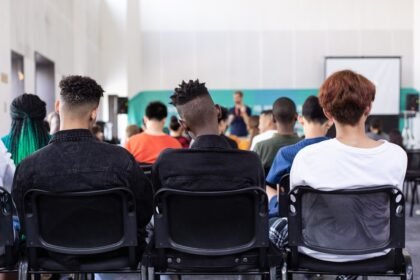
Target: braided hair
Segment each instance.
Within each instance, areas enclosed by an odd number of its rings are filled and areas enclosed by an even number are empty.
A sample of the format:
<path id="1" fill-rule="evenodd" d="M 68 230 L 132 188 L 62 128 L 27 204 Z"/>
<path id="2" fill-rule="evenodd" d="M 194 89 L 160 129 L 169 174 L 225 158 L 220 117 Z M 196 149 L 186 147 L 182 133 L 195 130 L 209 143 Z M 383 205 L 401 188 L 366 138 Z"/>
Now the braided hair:
<path id="1" fill-rule="evenodd" d="M 5 142 L 5 145 L 11 154 L 16 165 L 20 163 L 25 158 L 37 150 L 47 145 L 50 137 L 47 130 L 44 125 L 44 119 L 46 116 L 46 103 L 41 100 L 37 95 L 29 94 L 22 94 L 13 100 L 10 108 L 10 112 L 12 120 L 11 130 L 8 138 Z"/>

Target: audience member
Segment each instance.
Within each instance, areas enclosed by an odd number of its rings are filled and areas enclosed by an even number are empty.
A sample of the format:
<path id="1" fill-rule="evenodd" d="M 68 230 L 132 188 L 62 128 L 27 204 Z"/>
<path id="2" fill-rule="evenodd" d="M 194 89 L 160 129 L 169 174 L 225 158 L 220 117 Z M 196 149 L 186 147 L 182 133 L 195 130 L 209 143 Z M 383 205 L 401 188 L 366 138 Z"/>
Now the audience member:
<path id="1" fill-rule="evenodd" d="M 251 114 L 251 109 L 243 103 L 243 93 L 240 91 L 236 91 L 233 96 L 234 102 L 234 107 L 229 109 L 229 116 L 228 123 L 230 126 L 230 134 L 240 137 L 245 137 L 248 135 L 247 126 L 248 119 Z"/>
<path id="2" fill-rule="evenodd" d="M 232 148 L 237 149 L 238 149 L 238 145 L 237 141 L 236 141 L 231 138 L 226 136 L 225 134 L 228 128 L 228 112 L 227 108 L 220 106 L 220 116 L 218 119 L 219 134 L 227 141 Z"/>
<path id="3" fill-rule="evenodd" d="M 299 152 L 293 162 L 290 175 L 290 182 L 291 188 L 301 185 L 307 185 L 313 188 L 324 190 L 353 189 L 363 187 L 372 187 L 386 185 L 391 185 L 402 189 L 407 165 L 407 156 L 404 150 L 396 145 L 383 140 L 375 141 L 367 136 L 365 130 L 365 123 L 370 111 L 375 95 L 375 88 L 374 84 L 361 75 L 348 70 L 335 72 L 324 82 L 320 90 L 319 99 L 321 105 L 327 118 L 334 122 L 337 134 L 335 139 L 327 140 L 306 147 Z M 305 254 L 318 259 L 335 262 L 343 262 L 361 260 L 384 255 L 389 251 L 359 255 L 335 255 L 318 252 L 304 247 L 299 250 Z M 270 240 L 279 246 L 284 242 L 287 235 L 287 228 L 283 220 L 279 219 L 272 226 L 270 230 Z M 328 230 L 328 225 L 319 224 L 316 228 Z M 276 240 L 276 236 L 283 236 L 282 240 Z"/>
<path id="4" fill-rule="evenodd" d="M 181 144 L 175 139 L 163 132 L 167 115 L 167 108 L 162 102 L 151 102 L 146 108 L 144 120 L 145 126 L 145 132 L 132 136 L 127 142 L 125 147 L 135 158 L 140 163 L 149 164 L 153 164 L 162 151 L 168 148 L 182 148 Z"/>
<path id="5" fill-rule="evenodd" d="M 370 124 L 369 129 L 369 133 L 368 131 L 367 136 L 374 140 L 381 140 L 381 139 L 389 141 L 389 135 L 383 132 L 382 129 L 382 121 L 378 118 L 372 118 Z"/>
<path id="6" fill-rule="evenodd" d="M 289 173 L 294 159 L 298 152 L 305 147 L 328 139 L 326 136 L 328 130 L 333 123 L 327 119 L 319 103 L 318 97 L 314 96 L 310 96 L 305 101 L 302 108 L 302 116 L 298 116 L 298 121 L 302 125 L 305 137 L 304 139 L 292 145 L 283 147 L 277 153 L 266 179 L 266 181 L 270 186 L 274 187 L 279 183 L 282 176 Z M 269 197 L 276 192 L 269 186 L 266 191 Z"/>
<path id="7" fill-rule="evenodd" d="M 254 150 L 255 149 L 255 145 L 260 142 L 271 138 L 273 135 L 277 133 L 275 122 L 274 122 L 272 110 L 266 110 L 261 112 L 259 119 L 259 133 L 261 134 L 256 135 L 252 140 L 250 150 Z"/>
<path id="8" fill-rule="evenodd" d="M 100 142 L 92 135 L 90 129 L 96 119 L 99 102 L 103 94 L 103 89 L 95 81 L 88 77 L 76 76 L 67 76 L 59 84 L 61 90 L 59 99 L 56 103 L 56 109 L 60 114 L 60 130 L 54 134 L 49 144 L 44 148 L 36 152 L 21 162 L 17 168 L 12 190 L 12 196 L 16 205 L 24 233 L 25 231 L 23 203 L 24 195 L 29 189 L 39 189 L 54 192 L 67 192 L 100 190 L 117 187 L 131 189 L 136 199 L 137 221 L 140 249 L 145 248 L 145 227 L 152 215 L 152 188 L 150 183 L 131 154 L 121 147 Z M 76 266 L 83 256 L 65 256 L 55 253 L 50 256 L 62 264 Z M 48 230 L 52 231 L 60 229 L 60 223 L 55 221 Z"/>
<path id="9" fill-rule="evenodd" d="M 176 108 L 180 116 L 180 123 L 192 137 L 194 141 L 190 149 L 175 150 L 171 149 L 166 150 L 160 155 L 153 168 L 152 179 L 155 189 L 165 187 L 202 191 L 235 189 L 253 186 L 259 186 L 264 187 L 264 174 L 258 156 L 253 152 L 232 149 L 224 137 L 220 136 L 220 132 L 218 124 L 218 117 L 220 120 L 220 108 L 214 104 L 205 84 L 197 81 L 182 82 L 171 97 L 172 103 Z"/>
<path id="10" fill-rule="evenodd" d="M 15 166 L 12 159 L 11 160 L 11 155 L 7 150 L 2 141 L 0 141 L 0 187 L 4 187 L 7 191 L 11 192 L 11 189 L 15 171 Z"/>
<path id="11" fill-rule="evenodd" d="M 250 116 L 248 121 L 247 128 L 247 129 L 249 133 L 249 137 L 247 141 L 247 145 L 246 150 L 250 150 L 250 147 L 253 140 L 259 133 L 259 116 L 253 115 L 254 116 Z"/>
<path id="12" fill-rule="evenodd" d="M 333 122 L 328 120 L 323 111 L 316 96 L 310 96 L 304 102 L 302 110 L 302 116 L 297 117 L 303 128 L 305 137 L 306 138 L 292 145 L 283 147 L 278 151 L 266 179 L 267 185 L 266 191 L 270 201 L 269 207 L 270 217 L 278 216 L 278 215 L 277 190 L 276 188 L 282 178 L 285 174 L 289 173 L 294 159 L 296 155 L 299 151 L 307 146 L 329 139 L 325 136 L 329 128 Z M 283 186 L 278 186 L 282 188 L 278 191 L 284 191 Z"/>
<path id="13" fill-rule="evenodd" d="M 101 141 L 102 143 L 104 140 L 104 133 L 101 128 L 102 127 L 96 126 L 98 125 L 93 125 L 91 129 L 92 134 L 97 138 L 97 140 Z"/>
<path id="14" fill-rule="evenodd" d="M 50 128 L 49 132 L 51 135 L 58 131 L 59 131 L 60 121 L 60 117 L 58 113 L 56 112 L 52 112 L 47 115 L 47 120 L 49 124 Z"/>
<path id="15" fill-rule="evenodd" d="M 138 126 L 134 124 L 132 125 L 127 126 L 125 131 L 126 133 L 126 138 L 127 140 L 131 137 L 142 132 L 143 132 L 142 128 L 141 128 Z"/>
<path id="16" fill-rule="evenodd" d="M 255 145 L 254 150 L 259 156 L 267 173 L 270 168 L 275 157 L 278 151 L 281 147 L 293 144 L 299 141 L 301 139 L 294 133 L 294 126 L 297 119 L 297 115 L 295 103 L 290 99 L 286 97 L 281 97 L 276 100 L 273 105 L 273 118 L 276 125 L 277 131 L 271 138 L 260 142 Z"/>
<path id="17" fill-rule="evenodd" d="M 169 127 L 170 131 L 170 135 L 177 140 L 178 140 L 182 147 L 183 148 L 189 148 L 190 143 L 190 139 L 184 136 L 183 135 L 184 130 L 180 123 L 179 122 L 178 118 L 176 116 L 172 116 L 171 118 Z"/>
<path id="18" fill-rule="evenodd" d="M 46 103 L 41 100 L 38 96 L 31 94 L 22 94 L 14 99 L 10 107 L 10 111 L 12 120 L 11 130 L 9 134 L 3 137 L 2 140 L 7 149 L 11 154 L 15 165 L 17 165 L 25 158 L 44 146 L 48 144 L 50 137 L 44 124 L 44 120 L 46 116 Z"/>
<path id="19" fill-rule="evenodd" d="M 405 149 L 404 145 L 403 144 L 403 138 L 401 132 L 397 129 L 393 129 L 395 130 L 391 130 L 389 134 L 389 142 L 393 143 Z"/>

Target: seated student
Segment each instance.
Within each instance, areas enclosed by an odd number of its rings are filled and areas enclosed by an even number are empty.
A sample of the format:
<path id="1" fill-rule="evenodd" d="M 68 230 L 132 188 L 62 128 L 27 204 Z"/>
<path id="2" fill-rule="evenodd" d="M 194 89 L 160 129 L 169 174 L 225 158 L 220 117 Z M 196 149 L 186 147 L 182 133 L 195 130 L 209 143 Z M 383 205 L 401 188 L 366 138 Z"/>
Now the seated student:
<path id="1" fill-rule="evenodd" d="M 374 140 L 385 140 L 389 141 L 389 135 L 382 131 L 382 122 L 378 117 L 377 119 L 376 117 L 371 119 L 369 127 L 369 131 L 367 134 L 367 136 Z"/>
<path id="2" fill-rule="evenodd" d="M 118 187 L 130 189 L 134 195 L 136 200 L 139 252 L 145 247 L 145 226 L 149 222 L 153 212 L 152 201 L 152 186 L 131 154 L 123 148 L 98 141 L 89 129 L 95 121 L 100 99 L 103 95 L 103 90 L 92 78 L 79 76 L 67 76 L 59 84 L 61 90 L 59 99 L 56 103 L 56 109 L 60 115 L 60 131 L 55 133 L 47 146 L 23 160 L 17 168 L 12 190 L 12 196 L 17 208 L 23 231 L 25 233 L 25 226 L 23 216 L 24 193 L 32 189 L 38 189 L 55 192 L 70 192 L 99 190 Z M 79 257 L 64 258 L 59 254 L 51 254 L 57 261 L 65 265 L 78 263 Z M 60 224 L 52 225 L 51 231 L 59 228 Z"/>
<path id="3" fill-rule="evenodd" d="M 305 138 L 295 144 L 281 148 L 277 153 L 266 179 L 267 185 L 267 192 L 269 199 L 278 192 L 274 189 L 279 182 L 283 175 L 289 173 L 294 159 L 298 152 L 305 147 L 328 139 L 325 135 L 326 135 L 332 123 L 328 121 L 322 109 L 316 96 L 310 96 L 305 101 L 302 108 L 302 116 L 298 116 L 298 121 L 302 124 L 304 132 Z"/>
<path id="4" fill-rule="evenodd" d="M 294 132 L 294 126 L 297 118 L 296 107 L 294 102 L 290 99 L 286 97 L 281 97 L 276 100 L 273 105 L 273 119 L 276 125 L 277 131 L 271 138 L 260 142 L 255 145 L 254 150 L 259 156 L 263 164 L 264 169 L 268 172 L 276 155 L 278 151 L 281 147 L 293 144 L 299 141 L 300 139 Z"/>
<path id="5" fill-rule="evenodd" d="M 184 129 L 180 124 L 178 119 L 176 116 L 172 116 L 170 120 L 169 131 L 170 129 L 170 136 L 171 136 L 177 140 L 178 140 L 182 147 L 183 148 L 189 148 L 191 140 L 183 135 L 184 133 Z"/>
<path id="6" fill-rule="evenodd" d="M 232 148 L 237 149 L 238 149 L 238 145 L 237 141 L 236 141 L 231 138 L 226 136 L 225 134 L 228 128 L 228 109 L 224 107 L 220 106 L 220 116 L 218 119 L 219 134 L 227 141 Z"/>
<path id="7" fill-rule="evenodd" d="M 164 127 L 167 115 L 167 108 L 162 102 L 151 102 L 146 108 L 144 120 L 145 126 L 145 131 L 129 138 L 125 146 L 128 151 L 132 154 L 139 163 L 152 164 L 154 163 L 161 152 L 168 148 L 182 148 L 181 144 L 174 138 L 164 133 Z"/>
<path id="8" fill-rule="evenodd" d="M 333 73 L 323 84 L 319 93 L 319 101 L 328 119 L 334 122 L 337 134 L 335 139 L 326 140 L 316 144 L 308 146 L 301 150 L 294 159 L 290 175 L 290 182 L 291 188 L 301 185 L 307 185 L 314 188 L 323 190 L 352 189 L 363 187 L 389 185 L 402 189 L 407 165 L 407 156 L 404 150 L 398 146 L 384 140 L 376 141 L 367 136 L 365 130 L 365 123 L 370 111 L 375 95 L 375 88 L 374 84 L 361 75 L 348 70 Z M 359 255 L 335 255 L 318 252 L 307 248 L 300 248 L 301 252 L 311 257 L 326 261 L 339 262 L 357 261 L 385 255 L 388 251 Z M 270 229 L 270 240 L 278 246 L 286 239 L 276 240 L 276 236 L 285 236 L 284 220 L 282 223 L 275 222 Z"/>
<path id="9" fill-rule="evenodd" d="M 236 189 L 253 186 L 264 188 L 264 174 L 261 163 L 257 155 L 252 152 L 233 149 L 220 133 L 218 125 L 218 116 L 220 119 L 220 108 L 214 104 L 205 84 L 197 81 L 182 82 L 171 97 L 172 103 L 176 108 L 180 116 L 181 123 L 194 141 L 190 149 L 168 149 L 161 153 L 153 168 L 152 182 L 156 190 L 162 187 L 168 187 L 192 190 L 219 190 Z"/>
<path id="10" fill-rule="evenodd" d="M 266 110 L 262 111 L 259 117 L 259 123 L 258 127 L 259 131 L 260 134 L 256 135 L 252 140 L 250 150 L 254 150 L 256 144 L 262 141 L 269 139 L 275 134 L 277 133 L 276 126 L 273 118 L 273 114 L 272 110 Z"/>
<path id="11" fill-rule="evenodd" d="M 39 149 L 47 145 L 50 138 L 47 128 L 44 123 L 44 119 L 46 116 L 46 103 L 40 99 L 37 95 L 25 93 L 15 98 L 10 105 L 10 112 L 12 120 L 11 130 L 8 135 L 2 137 L 2 141 L 11 155 L 15 165 L 17 165 L 25 158 Z"/>

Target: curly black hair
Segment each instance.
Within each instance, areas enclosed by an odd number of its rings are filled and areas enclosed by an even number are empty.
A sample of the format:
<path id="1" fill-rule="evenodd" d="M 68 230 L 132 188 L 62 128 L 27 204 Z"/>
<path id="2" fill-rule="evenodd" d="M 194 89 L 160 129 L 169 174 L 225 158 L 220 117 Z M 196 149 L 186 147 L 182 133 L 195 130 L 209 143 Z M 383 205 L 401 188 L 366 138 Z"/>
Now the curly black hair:
<path id="1" fill-rule="evenodd" d="M 64 101 L 71 106 L 76 105 L 80 105 L 84 104 L 89 103 L 99 104 L 100 99 L 103 95 L 104 90 L 102 88 L 96 81 L 89 77 L 76 75 L 72 75 L 64 78 L 60 81 L 59 86 L 61 90 L 60 94 Z"/>
<path id="2" fill-rule="evenodd" d="M 187 84 L 184 80 L 180 85 L 179 83 L 179 87 L 174 89 L 174 93 L 170 96 L 171 102 L 171 104 L 175 106 L 182 105 L 189 102 L 197 97 L 205 95 L 209 95 L 208 89 L 206 88 L 205 83 L 200 83 L 198 79 L 194 81 L 190 79 L 188 83 Z"/>

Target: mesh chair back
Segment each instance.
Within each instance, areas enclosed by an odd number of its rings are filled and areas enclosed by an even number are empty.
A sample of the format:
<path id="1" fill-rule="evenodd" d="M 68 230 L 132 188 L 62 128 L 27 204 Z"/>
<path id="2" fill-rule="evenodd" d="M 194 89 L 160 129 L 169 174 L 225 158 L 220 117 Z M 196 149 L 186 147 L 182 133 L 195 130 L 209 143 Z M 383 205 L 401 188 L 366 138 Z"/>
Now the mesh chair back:
<path id="1" fill-rule="evenodd" d="M 57 253 L 83 255 L 103 253 L 116 250 L 123 247 L 137 246 L 136 227 L 135 202 L 132 194 L 128 189 L 117 188 L 108 190 L 65 193 L 55 193 L 38 190 L 30 190 L 25 195 L 25 222 L 28 247 L 38 247 Z"/>
<path id="2" fill-rule="evenodd" d="M 198 192 L 174 190 L 165 188 L 158 191 L 155 196 L 155 200 L 157 208 L 154 216 L 156 241 L 156 248 L 168 248 L 187 253 L 201 255 L 227 255 L 246 251 L 255 248 L 268 247 L 268 227 L 267 198 L 265 192 L 260 188 L 253 187 L 239 190 L 207 192 Z"/>
<path id="3" fill-rule="evenodd" d="M 378 252 L 391 248 L 404 248 L 404 225 L 405 221 L 404 210 L 404 201 L 402 193 L 394 187 L 387 186 L 383 187 L 367 188 L 354 190 L 326 191 L 315 190 L 309 187 L 297 187 L 290 192 L 289 223 L 289 245 L 294 246 L 303 246 L 320 252 L 345 255 L 357 255 Z"/>
<path id="4" fill-rule="evenodd" d="M 12 213 L 13 211 L 13 205 L 11 196 L 9 192 L 4 188 L 0 187 L 0 246 L 3 247 L 9 246 L 13 246 L 14 242 L 13 223 Z"/>

